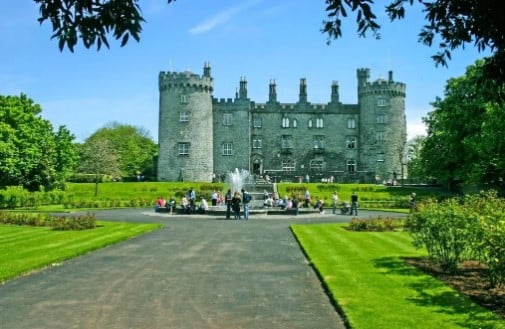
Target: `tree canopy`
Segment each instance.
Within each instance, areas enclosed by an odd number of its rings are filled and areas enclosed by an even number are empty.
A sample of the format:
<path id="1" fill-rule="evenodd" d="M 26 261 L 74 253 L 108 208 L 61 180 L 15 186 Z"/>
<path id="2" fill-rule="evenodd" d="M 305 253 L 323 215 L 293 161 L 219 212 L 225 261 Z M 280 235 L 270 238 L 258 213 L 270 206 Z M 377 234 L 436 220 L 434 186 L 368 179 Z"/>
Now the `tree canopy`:
<path id="1" fill-rule="evenodd" d="M 505 177 L 505 134 L 503 130 L 503 124 L 505 120 L 505 105 L 495 100 L 492 94 L 503 91 L 503 85 L 495 84 L 488 84 L 484 90 L 481 83 L 484 72 L 485 60 L 479 60 L 473 65 L 468 67 L 465 76 L 450 79 L 446 86 L 444 99 L 439 98 L 433 103 L 434 109 L 424 120 L 428 130 L 421 150 L 422 166 L 427 176 L 434 177 L 451 185 L 455 182 L 472 183 L 503 184 Z"/>
<path id="2" fill-rule="evenodd" d="M 71 141 L 75 138 L 64 127 L 60 127 L 58 133 L 54 132 L 50 121 L 40 118 L 41 108 L 25 95 L 19 96 L 0 96 L 0 187 L 21 185 L 31 190 L 37 190 L 43 187 L 50 190 L 63 180 L 66 173 L 70 172 L 75 164 L 75 148 Z"/>
<path id="3" fill-rule="evenodd" d="M 132 177 L 138 174 L 149 175 L 153 175 L 153 158 L 157 151 L 157 144 L 152 140 L 147 131 L 141 128 L 115 122 L 112 122 L 99 129 L 94 133 L 85 141 L 84 146 L 95 143 L 98 141 L 106 141 L 117 158 L 117 164 L 120 177 Z"/>

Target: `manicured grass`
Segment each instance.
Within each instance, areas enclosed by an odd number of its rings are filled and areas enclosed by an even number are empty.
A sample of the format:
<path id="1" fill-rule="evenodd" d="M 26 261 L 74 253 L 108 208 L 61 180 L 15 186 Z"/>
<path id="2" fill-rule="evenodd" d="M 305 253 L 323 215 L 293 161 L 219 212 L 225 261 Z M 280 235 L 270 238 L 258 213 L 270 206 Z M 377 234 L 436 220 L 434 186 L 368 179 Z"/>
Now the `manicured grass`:
<path id="1" fill-rule="evenodd" d="M 102 221 L 97 221 L 98 227 L 92 230 L 74 231 L 55 231 L 45 227 L 28 227 L 22 226 L 0 225 L 0 282 L 46 266 L 84 254 L 90 251 L 98 249 L 139 235 L 160 228 L 161 224 L 138 224 Z"/>
<path id="2" fill-rule="evenodd" d="M 399 328 L 505 328 L 505 321 L 499 318 L 493 313 L 481 307 L 436 279 L 403 262 L 402 257 L 425 256 L 423 252 L 412 247 L 410 237 L 407 233 L 399 232 L 378 233 L 374 232 L 352 232 L 345 229 L 345 224 L 314 224 L 312 225 L 293 225 L 292 229 L 310 261 L 322 279 L 329 293 L 344 314 L 353 329 L 384 328 L 390 329 Z"/>

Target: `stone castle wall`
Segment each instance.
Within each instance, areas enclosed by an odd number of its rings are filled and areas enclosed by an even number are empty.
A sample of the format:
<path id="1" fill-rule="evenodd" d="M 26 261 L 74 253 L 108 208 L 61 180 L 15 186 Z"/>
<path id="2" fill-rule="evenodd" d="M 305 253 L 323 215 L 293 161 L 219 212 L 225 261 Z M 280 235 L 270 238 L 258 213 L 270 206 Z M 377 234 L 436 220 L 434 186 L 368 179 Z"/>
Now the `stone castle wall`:
<path id="1" fill-rule="evenodd" d="M 391 71 L 388 80 L 369 81 L 369 69 L 358 69 L 358 104 L 341 104 L 338 98 L 338 84 L 333 83 L 331 89 L 331 101 L 326 104 L 312 104 L 307 100 L 305 79 L 300 80 L 300 97 L 298 102 L 286 104 L 277 102 L 275 84 L 271 82 L 269 102 L 258 104 L 247 98 L 247 82 L 241 78 L 239 89 L 234 99 L 216 99 L 212 97 L 212 79 L 210 75 L 210 66 L 205 66 L 203 76 L 187 73 L 160 73 L 160 120 L 158 174 L 158 180 L 178 180 L 209 181 L 214 174 L 219 175 L 227 173 L 237 168 L 261 175 L 266 173 L 284 179 L 294 180 L 307 174 L 315 179 L 331 177 L 340 182 L 372 182 L 377 178 L 388 180 L 401 173 L 401 153 L 406 141 L 405 100 L 405 84 L 393 81 Z M 191 142 L 190 155 L 180 155 L 177 151 L 177 142 Z M 189 111 L 188 122 L 179 122 L 180 111 Z M 180 95 L 187 95 L 187 103 L 180 103 Z"/>

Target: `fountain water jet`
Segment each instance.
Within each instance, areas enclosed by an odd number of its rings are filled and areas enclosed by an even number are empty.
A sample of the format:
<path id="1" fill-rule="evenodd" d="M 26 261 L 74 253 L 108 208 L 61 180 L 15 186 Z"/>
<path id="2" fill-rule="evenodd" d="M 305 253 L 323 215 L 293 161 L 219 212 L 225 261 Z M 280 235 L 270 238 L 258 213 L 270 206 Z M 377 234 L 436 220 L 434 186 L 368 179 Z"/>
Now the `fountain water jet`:
<path id="1" fill-rule="evenodd" d="M 245 170 L 240 170 L 236 167 L 234 171 L 227 174 L 225 182 L 227 183 L 232 191 L 233 192 L 240 192 L 242 188 L 244 188 L 245 183 L 248 181 L 249 176 L 249 172 Z"/>

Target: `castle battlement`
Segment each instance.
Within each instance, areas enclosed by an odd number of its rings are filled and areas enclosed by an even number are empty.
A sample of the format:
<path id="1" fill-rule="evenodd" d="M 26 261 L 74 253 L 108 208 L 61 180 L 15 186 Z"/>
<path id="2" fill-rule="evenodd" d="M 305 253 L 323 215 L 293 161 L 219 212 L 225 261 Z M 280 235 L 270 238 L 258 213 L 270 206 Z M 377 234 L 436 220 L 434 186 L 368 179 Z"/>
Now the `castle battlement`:
<path id="1" fill-rule="evenodd" d="M 206 76 L 202 76 L 193 73 L 189 71 L 183 72 L 159 72 L 159 87 L 160 91 L 167 90 L 184 90 L 187 92 L 207 92 L 212 93 L 213 89 L 213 78 Z"/>
<path id="2" fill-rule="evenodd" d="M 231 98 L 213 98 L 213 104 L 218 104 L 222 105 L 233 104 L 234 102 L 235 101 Z"/>
<path id="3" fill-rule="evenodd" d="M 359 97 L 370 95 L 381 95 L 394 97 L 397 96 L 405 97 L 406 91 L 406 86 L 404 83 L 388 81 L 381 79 L 373 82 L 368 82 L 361 87 L 359 91 Z"/>

